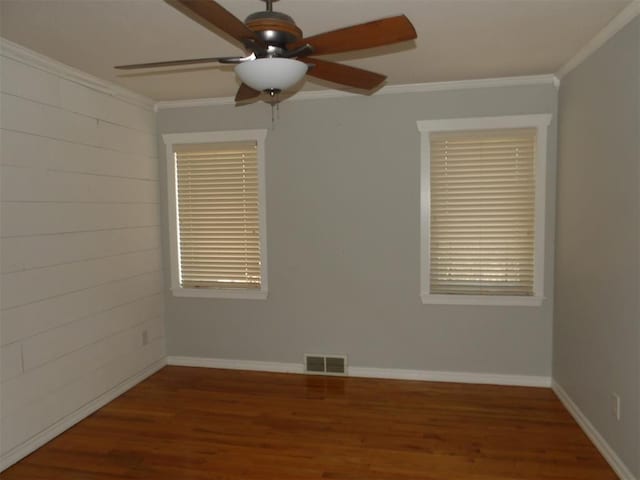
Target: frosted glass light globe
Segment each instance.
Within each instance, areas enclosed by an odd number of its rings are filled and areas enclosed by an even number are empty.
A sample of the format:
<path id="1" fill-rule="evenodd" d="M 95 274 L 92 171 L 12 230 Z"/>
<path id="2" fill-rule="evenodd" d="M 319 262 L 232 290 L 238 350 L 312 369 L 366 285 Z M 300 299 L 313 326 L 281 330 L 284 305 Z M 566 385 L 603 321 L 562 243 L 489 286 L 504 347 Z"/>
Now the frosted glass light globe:
<path id="1" fill-rule="evenodd" d="M 247 85 L 257 91 L 272 90 L 277 90 L 284 91 L 296 84 L 303 78 L 307 71 L 308 67 L 305 63 L 296 60 L 284 58 L 263 58 L 240 63 L 235 67 L 235 71 L 239 78 Z"/>

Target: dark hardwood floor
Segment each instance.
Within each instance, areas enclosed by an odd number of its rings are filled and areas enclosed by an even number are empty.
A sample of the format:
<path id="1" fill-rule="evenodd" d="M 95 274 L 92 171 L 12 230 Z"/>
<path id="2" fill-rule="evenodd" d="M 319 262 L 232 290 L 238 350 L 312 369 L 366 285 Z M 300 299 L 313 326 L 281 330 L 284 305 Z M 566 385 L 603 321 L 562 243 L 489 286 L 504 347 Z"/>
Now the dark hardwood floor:
<path id="1" fill-rule="evenodd" d="M 520 479 L 605 480 L 617 478 L 550 389 L 295 375 L 177 367 L 166 367 L 0 475 L 5 480 L 111 480 L 116 479 L 227 480 L 386 479 L 423 480 L 511 480 Z"/>

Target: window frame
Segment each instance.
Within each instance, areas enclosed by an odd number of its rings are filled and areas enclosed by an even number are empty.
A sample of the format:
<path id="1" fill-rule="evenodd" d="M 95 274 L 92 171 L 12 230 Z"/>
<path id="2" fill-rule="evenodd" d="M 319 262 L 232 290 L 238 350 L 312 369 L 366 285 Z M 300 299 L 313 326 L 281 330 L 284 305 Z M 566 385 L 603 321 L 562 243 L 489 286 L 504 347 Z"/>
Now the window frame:
<path id="1" fill-rule="evenodd" d="M 417 126 L 421 136 L 420 215 L 420 295 L 423 304 L 482 305 L 526 306 L 540 306 L 544 299 L 545 228 L 546 218 L 546 184 L 548 137 L 548 131 L 552 118 L 552 114 L 530 114 L 528 115 L 512 115 L 488 117 L 458 118 L 418 121 Z M 534 268 L 533 296 L 487 295 L 437 294 L 430 293 L 430 223 L 431 201 L 430 158 L 430 133 L 473 130 L 508 129 L 510 128 L 536 128 L 537 133 L 535 167 Z"/>
<path id="2" fill-rule="evenodd" d="M 169 242 L 170 252 L 171 289 L 173 296 L 188 297 L 263 300 L 268 297 L 267 259 L 266 191 L 265 146 L 267 129 L 219 131 L 183 133 L 173 133 L 161 135 L 166 146 L 166 173 L 167 177 Z M 260 241 L 261 277 L 261 289 L 231 288 L 183 288 L 180 283 L 180 260 L 177 191 L 177 167 L 175 159 L 175 145 L 188 144 L 233 142 L 236 141 L 255 141 L 257 146 L 258 187 Z"/>

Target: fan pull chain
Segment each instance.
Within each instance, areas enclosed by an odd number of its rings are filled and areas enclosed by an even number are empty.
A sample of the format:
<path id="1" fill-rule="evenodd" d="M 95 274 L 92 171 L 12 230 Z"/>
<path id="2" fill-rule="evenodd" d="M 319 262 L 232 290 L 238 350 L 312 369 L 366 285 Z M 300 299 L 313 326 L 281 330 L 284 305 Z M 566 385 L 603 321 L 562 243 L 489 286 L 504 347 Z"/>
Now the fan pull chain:
<path id="1" fill-rule="evenodd" d="M 280 119 L 279 110 L 279 103 L 272 103 L 271 106 L 271 113 L 272 129 L 275 129 L 275 125 L 276 121 Z"/>
<path id="2" fill-rule="evenodd" d="M 279 114 L 279 110 L 280 96 L 278 91 L 270 91 L 269 94 L 271 98 L 270 104 L 271 106 L 271 111 L 272 129 L 275 129 L 275 122 L 280 118 Z"/>

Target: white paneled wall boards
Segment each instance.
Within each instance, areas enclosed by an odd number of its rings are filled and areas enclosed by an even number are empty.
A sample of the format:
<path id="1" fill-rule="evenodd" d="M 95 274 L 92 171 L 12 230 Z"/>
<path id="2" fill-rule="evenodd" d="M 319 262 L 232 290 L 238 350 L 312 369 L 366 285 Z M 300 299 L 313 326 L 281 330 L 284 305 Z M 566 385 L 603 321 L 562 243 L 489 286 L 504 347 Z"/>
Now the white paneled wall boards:
<path id="1" fill-rule="evenodd" d="M 164 306 L 155 115 L 152 102 L 4 40 L 0 40 L 0 136 L 0 398 L 0 470 L 6 468 L 163 365 L 165 354 L 164 329 Z"/>

